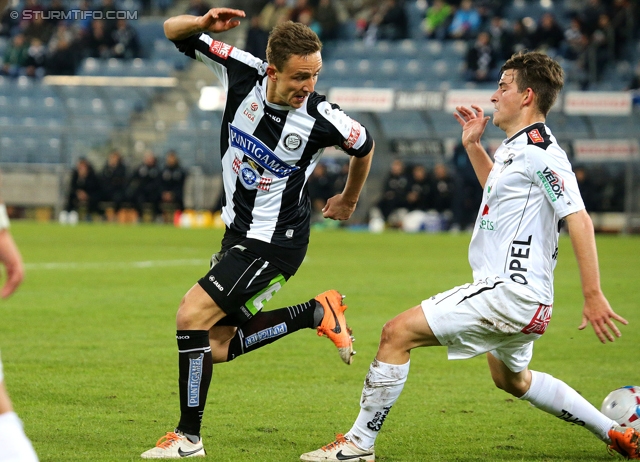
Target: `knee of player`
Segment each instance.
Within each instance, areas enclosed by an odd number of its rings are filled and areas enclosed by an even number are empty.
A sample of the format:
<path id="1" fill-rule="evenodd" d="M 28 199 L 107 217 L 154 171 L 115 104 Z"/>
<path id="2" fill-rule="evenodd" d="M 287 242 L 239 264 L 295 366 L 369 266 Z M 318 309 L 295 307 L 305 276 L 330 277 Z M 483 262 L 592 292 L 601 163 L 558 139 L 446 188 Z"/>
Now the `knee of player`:
<path id="1" fill-rule="evenodd" d="M 402 338 L 403 333 L 403 329 L 400 323 L 396 317 L 386 323 L 383 327 L 381 335 L 380 344 L 381 347 L 395 345 L 399 344 Z"/>
<path id="2" fill-rule="evenodd" d="M 512 395 L 517 398 L 521 397 L 526 393 L 529 388 L 530 384 L 524 380 L 519 378 L 510 380 L 508 378 L 500 376 L 493 376 L 493 380 L 496 387 Z"/>

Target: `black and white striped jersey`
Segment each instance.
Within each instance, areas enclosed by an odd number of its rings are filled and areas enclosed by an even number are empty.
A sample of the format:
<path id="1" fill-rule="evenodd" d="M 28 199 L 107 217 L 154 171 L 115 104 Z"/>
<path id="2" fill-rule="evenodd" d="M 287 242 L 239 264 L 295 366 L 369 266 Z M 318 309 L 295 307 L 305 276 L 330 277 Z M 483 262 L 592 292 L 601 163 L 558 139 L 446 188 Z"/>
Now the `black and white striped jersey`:
<path id="1" fill-rule="evenodd" d="M 338 106 L 327 102 L 325 97 L 314 92 L 306 100 L 303 106 L 297 109 L 273 104 L 266 100 L 267 81 L 266 62 L 232 46 L 215 40 L 203 33 L 175 43 L 179 50 L 189 56 L 206 64 L 216 75 L 224 87 L 227 95 L 220 140 L 221 146 L 224 190 L 222 218 L 228 228 L 249 238 L 287 248 L 299 248 L 307 246 L 310 229 L 310 203 L 306 183 L 326 147 L 337 146 L 351 156 L 365 157 L 373 148 L 373 140 L 365 128 L 342 112 Z"/>

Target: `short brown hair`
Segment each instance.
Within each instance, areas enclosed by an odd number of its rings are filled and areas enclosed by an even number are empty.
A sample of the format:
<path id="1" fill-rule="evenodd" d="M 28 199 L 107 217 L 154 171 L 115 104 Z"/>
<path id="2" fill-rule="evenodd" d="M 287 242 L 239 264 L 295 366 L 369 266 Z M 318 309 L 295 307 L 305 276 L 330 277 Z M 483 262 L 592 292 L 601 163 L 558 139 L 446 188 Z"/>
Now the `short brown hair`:
<path id="1" fill-rule="evenodd" d="M 291 21 L 287 21 L 274 27 L 269 36 L 266 53 L 268 63 L 273 65 L 280 71 L 282 71 L 286 63 L 292 55 L 305 56 L 321 51 L 322 44 L 317 34 L 308 27 L 300 23 L 296 23 Z"/>
<path id="2" fill-rule="evenodd" d="M 535 94 L 537 106 L 540 112 L 546 117 L 551 108 L 555 102 L 559 93 L 564 85 L 564 74 L 563 70 L 557 61 L 542 53 L 538 52 L 527 52 L 525 51 L 516 53 L 507 60 L 501 69 L 501 73 L 507 70 L 512 69 L 518 71 L 516 75 L 516 82 L 519 93 L 530 87 Z"/>

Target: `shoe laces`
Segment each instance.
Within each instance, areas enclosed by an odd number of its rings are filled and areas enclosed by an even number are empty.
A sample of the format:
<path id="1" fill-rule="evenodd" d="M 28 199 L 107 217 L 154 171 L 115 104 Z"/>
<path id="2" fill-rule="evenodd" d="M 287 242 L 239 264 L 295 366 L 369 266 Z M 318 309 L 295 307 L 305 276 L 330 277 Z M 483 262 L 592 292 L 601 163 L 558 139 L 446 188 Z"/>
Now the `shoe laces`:
<path id="1" fill-rule="evenodd" d="M 174 432 L 167 432 L 164 436 L 160 438 L 156 444 L 156 448 L 157 447 L 164 449 L 165 449 L 169 448 L 172 444 L 180 439 L 180 436 L 178 435 Z"/>
<path id="2" fill-rule="evenodd" d="M 343 434 L 336 434 L 336 440 L 333 442 L 322 447 L 322 450 L 326 452 L 330 451 L 342 445 L 347 443 L 347 441 Z"/>

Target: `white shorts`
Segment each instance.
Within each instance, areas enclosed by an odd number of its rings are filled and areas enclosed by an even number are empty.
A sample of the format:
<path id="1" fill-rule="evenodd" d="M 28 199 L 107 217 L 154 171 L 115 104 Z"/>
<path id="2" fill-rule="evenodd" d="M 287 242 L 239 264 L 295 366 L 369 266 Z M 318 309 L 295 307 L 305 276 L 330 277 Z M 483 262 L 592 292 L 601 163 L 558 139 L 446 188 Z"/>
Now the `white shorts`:
<path id="1" fill-rule="evenodd" d="M 552 305 L 541 305 L 520 285 L 509 280 L 498 278 L 487 279 L 459 286 L 423 301 L 421 305 L 429 326 L 440 343 L 448 348 L 448 359 L 466 359 L 488 352 L 506 364 L 511 371 L 516 373 L 525 369 L 532 358 L 533 342 L 544 333 L 551 317 Z"/>

